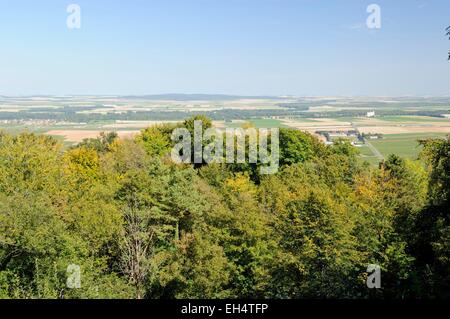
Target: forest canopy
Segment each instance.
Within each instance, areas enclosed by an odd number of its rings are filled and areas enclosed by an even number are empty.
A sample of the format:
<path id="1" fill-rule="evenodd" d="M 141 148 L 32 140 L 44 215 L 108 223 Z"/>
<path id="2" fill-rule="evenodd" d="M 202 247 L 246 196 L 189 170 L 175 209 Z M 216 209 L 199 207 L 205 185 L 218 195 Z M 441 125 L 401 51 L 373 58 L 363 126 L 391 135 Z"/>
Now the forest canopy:
<path id="1" fill-rule="evenodd" d="M 392 155 L 375 168 L 362 163 L 353 147 L 344 140 L 327 147 L 310 134 L 292 129 L 280 129 L 280 170 L 277 174 L 261 176 L 255 164 L 219 164 L 205 165 L 175 164 L 170 160 L 171 132 L 177 126 L 191 127 L 192 118 L 183 123 L 162 125 L 145 129 L 133 139 L 119 139 L 115 133 L 103 134 L 97 139 L 88 139 L 68 149 L 52 137 L 27 133 L 15 135 L 0 132 L 0 298 L 412 298 L 450 298 L 450 232 L 449 211 L 450 169 L 450 138 L 420 141 L 423 150 L 420 161 L 412 161 Z M 366 285 L 368 264 L 380 265 L 382 273 L 382 289 L 370 290 Z M 81 286 L 75 289 L 67 288 L 67 270 L 69 265 L 79 265 L 81 273 Z"/>

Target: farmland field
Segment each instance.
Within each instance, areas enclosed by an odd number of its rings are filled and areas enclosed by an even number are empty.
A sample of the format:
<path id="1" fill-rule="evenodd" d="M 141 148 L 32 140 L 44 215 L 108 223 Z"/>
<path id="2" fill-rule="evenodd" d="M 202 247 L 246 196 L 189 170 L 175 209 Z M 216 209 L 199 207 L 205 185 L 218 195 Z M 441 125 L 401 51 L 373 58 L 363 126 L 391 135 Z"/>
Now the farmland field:
<path id="1" fill-rule="evenodd" d="M 273 119 L 254 119 L 249 121 L 254 127 L 259 128 L 274 128 L 285 127 L 285 125 L 283 125 L 281 121 Z"/>
<path id="2" fill-rule="evenodd" d="M 102 132 L 116 131 L 121 137 L 131 137 L 146 127 L 158 124 L 178 122 L 197 114 L 205 115 L 213 120 L 213 125 L 218 129 L 242 127 L 249 124 L 257 128 L 287 127 L 308 132 L 317 136 L 325 142 L 325 137 L 317 132 L 346 132 L 351 130 L 369 134 L 382 134 L 384 138 L 377 140 L 368 140 L 368 144 L 358 147 L 362 159 L 374 165 L 392 153 L 412 159 L 416 159 L 420 151 L 417 140 L 429 137 L 441 137 L 450 132 L 450 118 L 446 115 L 450 114 L 450 98 L 405 98 L 303 97 L 245 97 L 241 96 L 172 94 L 152 96 L 78 96 L 56 97 L 8 97 L 0 96 L 0 129 L 16 134 L 25 131 L 54 136 L 63 141 L 67 145 L 78 143 L 84 139 L 96 137 Z M 374 111 L 377 116 L 369 118 L 365 115 L 369 111 Z M 355 135 L 349 139 L 355 141 Z"/>
<path id="3" fill-rule="evenodd" d="M 396 134 L 384 135 L 384 139 L 369 142 L 377 149 L 386 157 L 391 154 L 395 154 L 403 157 L 413 159 L 417 159 L 420 152 L 421 148 L 418 141 L 421 139 L 434 138 L 441 138 L 445 136 L 445 134 L 433 133 L 415 133 L 411 134 Z"/>

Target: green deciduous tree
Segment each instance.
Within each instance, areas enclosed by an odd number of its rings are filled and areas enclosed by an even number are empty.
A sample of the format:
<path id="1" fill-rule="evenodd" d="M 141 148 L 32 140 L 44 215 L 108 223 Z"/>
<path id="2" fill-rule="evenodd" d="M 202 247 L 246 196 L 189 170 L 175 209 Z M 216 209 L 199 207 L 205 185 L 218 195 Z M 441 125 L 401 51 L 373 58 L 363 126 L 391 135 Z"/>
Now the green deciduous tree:
<path id="1" fill-rule="evenodd" d="M 0 298 L 375 298 L 450 297 L 450 226 L 449 222 L 450 156 L 450 138 L 423 141 L 422 161 L 411 161 L 392 154 L 377 167 L 362 165 L 353 146 L 341 139 L 331 146 L 325 146 L 310 134 L 290 129 L 280 129 L 280 169 L 276 174 L 260 175 L 257 164 L 218 164 L 206 165 L 174 164 L 167 155 L 172 146 L 171 134 L 174 127 L 186 127 L 193 134 L 194 120 L 202 120 L 204 130 L 212 125 L 209 119 L 198 115 L 179 124 L 161 125 L 146 129 L 133 139 L 120 139 L 114 134 L 103 134 L 100 138 L 87 140 L 67 149 L 51 137 L 25 133 L 14 135 L 0 132 Z M 380 265 L 382 272 L 382 289 L 370 290 L 366 287 L 367 267 L 370 263 Z M 80 266 L 81 287 L 75 290 L 67 286 L 69 265 Z"/>

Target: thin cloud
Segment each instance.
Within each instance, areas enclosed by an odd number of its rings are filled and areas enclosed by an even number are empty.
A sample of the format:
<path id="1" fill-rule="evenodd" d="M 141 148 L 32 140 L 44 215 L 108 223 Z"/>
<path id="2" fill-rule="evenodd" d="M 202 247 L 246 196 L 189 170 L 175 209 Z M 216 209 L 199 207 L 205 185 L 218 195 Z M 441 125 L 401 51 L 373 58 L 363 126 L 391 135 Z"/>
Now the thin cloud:
<path id="1" fill-rule="evenodd" d="M 426 2 L 421 2 L 418 4 L 418 8 L 421 9 L 428 6 L 428 3 Z"/>
<path id="2" fill-rule="evenodd" d="M 364 28 L 365 26 L 366 25 L 362 23 L 359 23 L 355 24 L 344 26 L 344 28 L 351 30 L 359 30 Z"/>

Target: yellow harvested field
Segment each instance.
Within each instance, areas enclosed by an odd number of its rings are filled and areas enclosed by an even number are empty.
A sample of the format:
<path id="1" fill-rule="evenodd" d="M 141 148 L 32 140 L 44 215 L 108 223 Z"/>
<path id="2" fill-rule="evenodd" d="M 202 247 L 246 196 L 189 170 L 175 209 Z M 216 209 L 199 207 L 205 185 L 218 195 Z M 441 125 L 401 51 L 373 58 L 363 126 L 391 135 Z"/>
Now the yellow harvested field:
<path id="1" fill-rule="evenodd" d="M 315 119 L 315 121 L 316 121 L 323 125 L 338 125 L 336 126 L 343 125 L 348 125 L 352 124 L 350 122 L 340 121 L 334 119 L 324 118 Z"/>
<path id="2" fill-rule="evenodd" d="M 27 109 L 23 108 L 24 109 L 15 108 L 0 108 L 0 112 L 8 112 L 12 113 L 16 112 L 20 112 Z"/>
<path id="3" fill-rule="evenodd" d="M 315 119 L 306 118 L 305 121 L 292 119 L 283 119 L 282 122 L 286 125 L 294 127 L 301 126 L 347 126 L 351 125 L 351 123 L 346 121 L 339 121 L 334 119 L 326 118 L 313 118 Z"/>
<path id="4" fill-rule="evenodd" d="M 225 122 L 223 121 L 212 121 L 212 123 L 213 127 L 222 129 L 225 128 L 226 128 Z"/>
<path id="5" fill-rule="evenodd" d="M 359 125 L 363 125 L 374 126 L 382 125 L 387 126 L 392 125 L 392 122 L 385 121 L 378 118 L 358 118 L 353 122 Z"/>
<path id="6" fill-rule="evenodd" d="M 347 122 L 343 122 L 330 119 L 314 119 L 314 121 L 305 122 L 287 119 L 282 121 L 284 125 L 304 131 L 312 132 L 321 131 L 331 130 L 336 131 L 344 131 L 352 129 L 351 123 Z"/>
<path id="7" fill-rule="evenodd" d="M 59 136 L 63 136 L 66 141 L 71 142 L 75 142 L 77 143 L 82 141 L 86 138 L 95 138 L 99 136 L 102 131 L 88 130 L 53 130 L 45 133 L 46 135 Z M 120 131 L 116 133 L 118 133 L 119 137 L 124 138 L 131 138 L 135 135 L 139 133 L 139 131 Z"/>
<path id="8" fill-rule="evenodd" d="M 450 133 L 450 126 L 367 126 L 363 127 L 358 127 L 358 130 L 362 133 L 396 134 L 409 133 Z"/>
<path id="9" fill-rule="evenodd" d="M 148 127 L 154 126 L 162 124 L 173 123 L 177 123 L 177 121 L 117 121 L 116 123 L 103 125 L 102 127 L 106 129 L 116 129 L 129 128 L 144 129 Z"/>
<path id="10" fill-rule="evenodd" d="M 321 118 L 319 119 L 305 119 L 305 121 L 290 119 L 283 119 L 282 123 L 287 126 L 312 133 L 319 131 L 345 131 L 354 129 L 358 129 L 362 133 L 398 134 L 407 133 L 450 133 L 450 122 L 440 121 L 442 122 L 434 122 L 432 121 L 424 123 L 395 123 L 374 118 L 359 118 L 353 123 L 326 118 Z"/>

